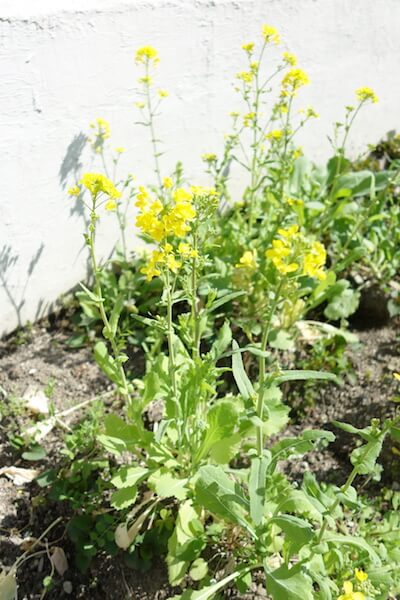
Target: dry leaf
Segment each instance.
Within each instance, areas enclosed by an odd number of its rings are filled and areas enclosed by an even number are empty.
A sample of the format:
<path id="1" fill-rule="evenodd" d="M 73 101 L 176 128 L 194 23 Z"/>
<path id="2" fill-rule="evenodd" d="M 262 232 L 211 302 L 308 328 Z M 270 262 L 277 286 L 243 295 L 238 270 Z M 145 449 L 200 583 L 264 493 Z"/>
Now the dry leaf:
<path id="1" fill-rule="evenodd" d="M 58 574 L 62 577 L 68 568 L 68 562 L 64 550 L 60 547 L 54 547 L 51 556 L 50 560 Z"/>
<path id="2" fill-rule="evenodd" d="M 26 443 L 28 443 L 33 440 L 38 443 L 44 439 L 53 429 L 57 422 L 55 417 L 49 417 L 51 418 L 39 422 L 25 430 L 23 436 Z"/>
<path id="3" fill-rule="evenodd" d="M 39 475 L 40 471 L 35 469 L 21 468 L 23 467 L 8 466 L 10 467 L 4 467 L 0 469 L 0 475 L 6 475 L 16 486 L 23 485 L 29 483 Z"/>
<path id="4" fill-rule="evenodd" d="M 127 525 L 126 523 L 122 523 L 120 524 L 119 524 L 115 532 L 114 536 L 115 538 L 115 542 L 117 546 L 125 550 L 129 547 L 131 543 L 131 539 L 129 535 L 128 536 Z"/>
<path id="5" fill-rule="evenodd" d="M 30 385 L 25 392 L 23 396 L 27 407 L 32 413 L 42 415 L 49 415 L 49 410 L 48 399 L 43 390 L 36 388 Z"/>
<path id="6" fill-rule="evenodd" d="M 0 575 L 0 596 L 1 600 L 15 600 L 17 597 L 17 584 L 15 574 L 11 572 L 8 575 L 3 572 Z"/>

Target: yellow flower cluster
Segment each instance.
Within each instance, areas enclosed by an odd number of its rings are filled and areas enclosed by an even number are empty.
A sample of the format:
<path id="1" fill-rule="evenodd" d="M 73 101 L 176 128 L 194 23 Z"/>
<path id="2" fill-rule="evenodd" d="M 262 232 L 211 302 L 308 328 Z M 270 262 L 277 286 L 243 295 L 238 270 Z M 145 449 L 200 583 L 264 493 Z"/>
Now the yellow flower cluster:
<path id="1" fill-rule="evenodd" d="M 293 225 L 286 229 L 279 229 L 278 233 L 281 239 L 273 239 L 271 248 L 265 251 L 266 258 L 271 260 L 277 270 L 282 274 L 286 274 L 298 272 L 298 275 L 304 275 L 322 280 L 326 277 L 324 267 L 326 260 L 326 252 L 324 247 L 320 242 L 316 241 L 311 243 L 304 239 L 299 232 L 298 225 Z"/>
<path id="2" fill-rule="evenodd" d="M 143 232 L 159 243 L 170 235 L 182 237 L 191 229 L 189 223 L 196 215 L 196 211 L 192 204 L 193 193 L 182 188 L 177 188 L 172 195 L 172 205 L 165 207 L 159 199 L 153 199 L 146 188 L 140 185 L 137 197 L 136 205 L 141 211 L 136 220 L 136 224 Z"/>
<path id="3" fill-rule="evenodd" d="M 164 177 L 162 183 L 162 184 L 165 189 L 169 189 L 173 187 L 173 180 L 169 177 Z"/>
<path id="4" fill-rule="evenodd" d="M 167 90 L 163 89 L 159 89 L 158 88 L 157 93 L 160 98 L 165 98 L 169 96 L 169 92 Z"/>
<path id="5" fill-rule="evenodd" d="M 153 82 L 152 78 L 151 77 L 146 75 L 147 76 L 143 76 L 138 79 L 138 82 L 146 86 L 151 86 Z"/>
<path id="6" fill-rule="evenodd" d="M 249 54 L 251 54 L 254 50 L 254 42 L 250 42 L 242 45 L 242 49 Z"/>
<path id="7" fill-rule="evenodd" d="M 108 139 L 111 135 L 110 126 L 109 122 L 102 118 L 98 118 L 93 122 L 89 124 L 90 128 L 96 130 L 96 135 L 101 137 L 104 139 Z"/>
<path id="8" fill-rule="evenodd" d="M 274 27 L 267 25 L 263 25 L 262 30 L 262 35 L 266 43 L 270 42 L 279 45 L 281 40 L 280 39 L 280 35 L 275 27 Z"/>
<path id="9" fill-rule="evenodd" d="M 361 87 L 356 90 L 356 96 L 359 102 L 363 102 L 370 101 L 373 103 L 377 103 L 379 100 L 377 96 L 373 90 L 369 87 Z"/>
<path id="10" fill-rule="evenodd" d="M 156 65 L 159 61 L 158 51 L 154 47 L 150 46 L 143 46 L 136 51 L 135 60 L 136 64 L 145 64 L 152 61 Z"/>
<path id="11" fill-rule="evenodd" d="M 243 116 L 243 123 L 244 127 L 249 127 L 253 122 L 256 116 L 255 112 L 250 112 L 244 115 Z"/>
<path id="12" fill-rule="evenodd" d="M 244 82 L 245 83 L 250 83 L 253 81 L 254 73 L 251 71 L 243 71 L 236 74 L 236 78 Z"/>
<path id="13" fill-rule="evenodd" d="M 310 83 L 310 80 L 307 74 L 302 69 L 298 68 L 291 68 L 285 75 L 281 83 L 283 91 L 283 95 L 295 95 L 299 88 Z"/>
<path id="14" fill-rule="evenodd" d="M 80 195 L 81 191 L 79 187 L 78 186 L 74 186 L 70 188 L 69 187 L 68 194 L 71 196 L 77 197 Z"/>
<path id="15" fill-rule="evenodd" d="M 296 66 L 297 62 L 297 57 L 293 54 L 288 52 L 284 52 L 283 55 L 283 61 L 292 66 Z"/>
<path id="16" fill-rule="evenodd" d="M 278 141 L 278 140 L 282 139 L 283 135 L 283 131 L 279 129 L 275 129 L 268 133 L 265 137 L 270 140 L 274 140 Z"/>
<path id="17" fill-rule="evenodd" d="M 121 197 L 121 194 L 110 180 L 105 175 L 96 173 L 85 173 L 79 183 L 82 185 L 95 197 L 100 193 L 104 193 L 112 199 L 117 199 Z"/>
<path id="18" fill-rule="evenodd" d="M 176 274 L 182 266 L 182 262 L 176 258 L 173 247 L 170 243 L 166 243 L 158 250 L 152 251 L 150 259 L 147 265 L 141 268 L 140 272 L 146 275 L 146 280 L 150 281 L 155 277 L 160 275 L 163 267 Z M 198 258 L 198 252 L 191 247 L 188 243 L 183 242 L 179 243 L 177 252 L 183 259 L 194 258 Z"/>
<path id="19" fill-rule="evenodd" d="M 250 270 L 255 270 L 257 267 L 257 254 L 255 250 L 252 251 L 248 250 L 249 251 L 245 251 L 241 258 L 240 257 L 239 262 L 234 266 L 237 268 L 242 268 Z"/>
<path id="20" fill-rule="evenodd" d="M 356 568 L 354 573 L 355 575 L 356 580 L 362 583 L 366 581 L 368 578 L 368 574 L 361 569 Z"/>
<path id="21" fill-rule="evenodd" d="M 207 163 L 213 163 L 217 161 L 217 155 L 213 153 L 204 153 L 201 158 L 202 158 L 203 161 Z"/>
<path id="22" fill-rule="evenodd" d="M 343 584 L 343 588 L 344 594 L 341 594 L 338 598 L 338 600 L 365 600 L 365 595 L 361 592 L 355 592 L 351 581 L 345 581 Z"/>

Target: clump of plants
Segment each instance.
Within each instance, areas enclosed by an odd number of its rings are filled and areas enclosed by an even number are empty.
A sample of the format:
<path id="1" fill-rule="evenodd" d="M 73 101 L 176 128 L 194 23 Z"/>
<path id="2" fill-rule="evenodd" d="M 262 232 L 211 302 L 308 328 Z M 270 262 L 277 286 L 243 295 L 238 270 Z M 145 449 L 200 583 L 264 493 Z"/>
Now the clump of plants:
<path id="1" fill-rule="evenodd" d="M 359 269 L 380 247 L 374 236 L 365 237 L 367 230 L 378 228 L 394 173 L 353 172 L 344 151 L 353 120 L 365 105 L 378 101 L 370 87 L 356 90 L 356 105 L 347 107 L 343 123 L 336 124 L 333 157 L 322 170 L 305 160 L 295 142 L 296 131 L 318 115 L 313 108 L 297 109 L 298 96 L 310 80 L 293 55 L 285 52 L 274 72 L 264 70 L 264 57 L 281 43 L 275 28 L 264 25 L 259 46 L 252 42 L 242 45 L 247 66 L 235 76 L 245 111 L 232 113 L 232 133 L 227 136 L 222 158 L 210 153 L 203 157 L 212 180 L 210 188 L 187 182 L 179 164 L 173 173 L 163 174 L 155 129 L 159 105 L 168 94 L 154 87 L 154 69 L 160 57 L 152 46 L 138 49 L 135 60 L 142 69 L 139 109 L 151 135 L 156 178 L 154 185 L 134 185 L 130 177 L 120 182 L 104 168 L 105 173 L 85 173 L 69 193 L 88 209 L 89 225 L 85 237 L 95 279 L 92 289 L 83 286 L 79 296 L 87 324 L 102 323 L 94 344 L 94 357 L 125 403 L 123 414 L 107 414 L 96 442 L 119 463 L 108 475 L 109 502 L 119 523 L 113 532 L 115 545 L 131 555 L 134 564 L 151 553 L 150 547 L 163 539 L 170 583 L 183 589 L 173 600 L 205 600 L 217 597 L 226 586 L 234 584 L 241 593 L 250 587 L 253 572 L 264 570 L 266 591 L 273 600 L 324 599 L 354 600 L 387 599 L 400 591 L 398 544 L 386 538 L 386 526 L 374 526 L 375 511 L 355 489 L 361 479 L 379 477 L 377 462 L 386 435 L 400 436 L 398 417 L 360 429 L 340 422 L 336 426 L 355 435 L 349 477 L 338 485 L 328 485 L 307 471 L 300 485 L 290 480 L 281 469 L 282 462 L 295 461 L 308 452 L 317 452 L 335 439 L 330 431 L 303 430 L 297 437 L 275 439 L 288 422 L 290 412 L 281 389 L 285 381 L 337 381 L 330 362 L 321 360 L 317 353 L 330 352 L 329 345 L 316 350 L 318 360 L 327 370 L 283 368 L 280 351 L 294 348 L 299 327 L 318 306 L 328 320 L 344 322 L 357 307 L 358 293 L 344 276 L 349 269 Z M 116 214 L 121 226 L 122 241 L 118 275 L 109 273 L 99 262 L 96 252 L 97 223 L 107 211 Z M 124 198 L 137 206 L 136 225 L 149 248 L 130 262 L 127 252 Z M 130 342 L 140 339 L 145 356 L 145 375 L 135 380 L 128 365 Z M 244 169 L 247 179 L 241 202 L 233 202 L 229 176 L 234 165 Z M 109 135 L 108 124 L 100 119 L 93 126 L 92 148 L 104 160 L 104 143 Z M 148 423 L 145 413 L 157 402 L 161 407 L 161 419 Z M 392 247 L 384 261 L 394 261 Z"/>

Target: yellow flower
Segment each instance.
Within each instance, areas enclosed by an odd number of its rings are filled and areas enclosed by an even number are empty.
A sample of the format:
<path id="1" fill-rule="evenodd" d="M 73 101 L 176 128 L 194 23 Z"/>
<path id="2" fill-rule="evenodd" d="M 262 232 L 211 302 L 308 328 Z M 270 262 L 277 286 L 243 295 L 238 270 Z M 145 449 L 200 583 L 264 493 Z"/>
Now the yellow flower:
<path id="1" fill-rule="evenodd" d="M 256 116 L 254 112 L 250 112 L 244 115 L 243 116 L 243 124 L 246 128 L 247 127 L 252 123 Z"/>
<path id="2" fill-rule="evenodd" d="M 365 595 L 361 592 L 354 592 L 353 589 L 353 584 L 349 581 L 345 581 L 343 584 L 343 588 L 344 594 L 340 595 L 337 600 L 365 600 Z"/>
<path id="3" fill-rule="evenodd" d="M 155 65 L 159 61 L 158 52 L 154 47 L 150 46 L 143 46 L 136 51 L 135 60 L 136 64 L 144 64 L 147 62 L 153 62 Z"/>
<path id="4" fill-rule="evenodd" d="M 203 161 L 209 163 L 213 163 L 217 161 L 217 155 L 213 153 L 204 153 L 201 158 L 202 158 Z"/>
<path id="5" fill-rule="evenodd" d="M 256 72 L 259 66 L 259 61 L 251 61 L 250 66 L 251 71 L 254 73 Z"/>
<path id="6" fill-rule="evenodd" d="M 307 74 L 302 69 L 298 68 L 292 68 L 287 72 L 282 80 L 282 86 L 283 90 L 294 95 L 297 90 L 301 87 L 310 83 L 310 80 Z"/>
<path id="7" fill-rule="evenodd" d="M 377 96 L 373 90 L 369 87 L 361 87 L 356 90 L 356 96 L 359 102 L 372 101 L 372 103 L 377 103 L 379 100 Z"/>
<path id="8" fill-rule="evenodd" d="M 121 154 L 125 152 L 127 150 L 123 147 L 116 147 L 115 150 L 118 154 Z"/>
<path id="9" fill-rule="evenodd" d="M 283 60 L 288 64 L 292 66 L 296 66 L 297 62 L 297 57 L 293 54 L 288 52 L 284 52 L 283 55 Z"/>
<path id="10" fill-rule="evenodd" d="M 286 240 L 284 241 L 278 239 L 272 240 L 272 248 L 265 251 L 266 258 L 269 258 L 280 273 L 287 274 L 296 271 L 299 267 L 298 263 L 292 262 L 286 262 L 285 259 L 287 259 L 291 253 L 291 250 Z"/>
<path id="11" fill-rule="evenodd" d="M 251 71 L 243 71 L 236 74 L 236 78 L 246 83 L 250 83 L 253 81 L 254 73 Z"/>
<path id="12" fill-rule="evenodd" d="M 281 40 L 280 39 L 280 35 L 275 27 L 270 26 L 266 24 L 262 26 L 262 34 L 265 41 L 266 43 L 271 42 L 277 45 L 279 45 Z"/>
<path id="13" fill-rule="evenodd" d="M 193 196 L 207 196 L 218 197 L 219 195 L 215 188 L 200 186 L 196 185 L 198 186 L 191 186 L 190 189 L 191 193 L 192 192 Z"/>
<path id="14" fill-rule="evenodd" d="M 293 151 L 293 159 L 295 159 L 295 160 L 299 158 L 303 155 L 303 151 L 301 147 L 299 147 Z"/>
<path id="15" fill-rule="evenodd" d="M 139 188 L 139 192 L 137 195 L 137 201 L 135 202 L 135 206 L 136 206 L 142 210 L 148 205 L 150 199 L 150 195 L 149 192 L 145 187 L 140 185 Z"/>
<path id="16" fill-rule="evenodd" d="M 117 207 L 117 203 L 112 199 L 111 199 L 107 201 L 105 205 L 105 209 L 108 211 L 114 211 Z"/>
<path id="17" fill-rule="evenodd" d="M 184 258 L 197 258 L 198 256 L 198 251 L 194 249 L 190 246 L 190 244 L 184 242 L 180 242 L 178 246 L 178 253 Z"/>
<path id="18" fill-rule="evenodd" d="M 173 196 L 173 199 L 176 203 L 181 202 L 189 202 L 191 201 L 193 196 L 191 192 L 188 191 L 183 188 L 177 188 L 173 193 L 172 198 Z"/>
<path id="19" fill-rule="evenodd" d="M 145 107 L 145 103 L 141 101 L 137 101 L 139 102 L 135 102 L 135 106 L 140 109 L 143 109 Z"/>
<path id="20" fill-rule="evenodd" d="M 238 118 L 240 115 L 240 113 L 236 111 L 232 111 L 229 113 L 229 117 L 230 116 L 234 119 Z"/>
<path id="21" fill-rule="evenodd" d="M 289 205 L 295 207 L 300 207 L 304 206 L 304 202 L 303 200 L 290 197 L 286 198 L 286 200 Z"/>
<path id="22" fill-rule="evenodd" d="M 170 189 L 173 185 L 173 180 L 169 177 L 164 177 L 162 184 L 165 189 Z"/>
<path id="23" fill-rule="evenodd" d="M 175 273 L 179 270 L 182 265 L 181 261 L 177 261 L 173 255 L 174 254 L 167 254 L 165 262 L 168 269 Z"/>
<path id="24" fill-rule="evenodd" d="M 75 196 L 75 197 L 79 196 L 81 191 L 79 187 L 78 186 L 74 186 L 68 189 L 68 194 L 71 196 Z"/>
<path id="25" fill-rule="evenodd" d="M 114 199 L 120 198 L 121 194 L 114 185 L 107 177 L 102 174 L 92 173 L 85 173 L 82 177 L 80 183 L 89 190 L 92 196 L 96 196 L 100 193 L 103 193 Z"/>
<path id="26" fill-rule="evenodd" d="M 311 277 L 315 277 L 320 280 L 326 279 L 326 274 L 323 269 L 326 259 L 326 251 L 324 247 L 320 242 L 317 241 L 312 243 L 309 253 L 304 256 L 303 269 L 303 273 Z"/>
<path id="27" fill-rule="evenodd" d="M 362 583 L 368 579 L 368 574 L 362 570 L 357 568 L 356 568 L 354 572 L 356 580 Z"/>
<path id="28" fill-rule="evenodd" d="M 254 42 L 250 42 L 242 45 L 242 49 L 249 54 L 250 54 L 253 52 L 254 48 Z"/>
<path id="29" fill-rule="evenodd" d="M 393 376 L 397 381 L 400 381 L 400 373 L 396 372 L 395 373 L 394 371 Z"/>
<path id="30" fill-rule="evenodd" d="M 273 140 L 278 140 L 282 139 L 283 135 L 283 131 L 279 129 L 275 129 L 277 130 L 273 130 L 267 134 L 266 135 L 265 137 L 268 139 Z"/>
<path id="31" fill-rule="evenodd" d="M 94 122 L 90 123 L 90 128 L 95 129 L 97 130 L 96 135 L 105 139 L 109 138 L 111 135 L 110 127 L 109 122 L 102 118 L 97 118 Z"/>
<path id="32" fill-rule="evenodd" d="M 146 75 L 147 76 L 143 76 L 138 79 L 138 82 L 143 84 L 146 86 L 151 86 L 153 82 L 152 78 L 151 77 Z"/>
<path id="33" fill-rule="evenodd" d="M 286 229 L 280 228 L 282 229 L 278 229 L 278 234 L 285 238 L 286 239 L 290 239 L 297 235 L 299 230 L 299 226 L 295 224 Z"/>
<path id="34" fill-rule="evenodd" d="M 243 268 L 251 270 L 255 270 L 257 267 L 257 254 L 255 250 L 252 251 L 248 250 L 249 251 L 245 251 L 241 258 L 239 259 L 239 263 L 238 263 L 234 266 L 237 268 Z"/>
<path id="35" fill-rule="evenodd" d="M 169 96 L 169 92 L 167 90 L 163 89 L 159 89 L 158 88 L 157 93 L 160 98 L 164 98 Z"/>

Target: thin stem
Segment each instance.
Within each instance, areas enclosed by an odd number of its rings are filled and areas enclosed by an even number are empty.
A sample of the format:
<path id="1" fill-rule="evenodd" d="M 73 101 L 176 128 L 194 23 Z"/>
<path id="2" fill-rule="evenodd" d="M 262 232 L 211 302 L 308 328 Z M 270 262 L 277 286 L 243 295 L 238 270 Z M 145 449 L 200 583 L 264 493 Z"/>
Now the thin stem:
<path id="1" fill-rule="evenodd" d="M 181 416 L 181 408 L 178 397 L 177 389 L 175 356 L 173 338 L 174 334 L 173 325 L 172 302 L 172 298 L 170 277 L 168 269 L 166 269 L 165 281 L 167 293 L 167 334 L 169 357 L 168 361 L 169 363 L 169 374 L 174 398 L 173 399 L 176 409 L 176 416 L 177 418 Z"/>
<path id="2" fill-rule="evenodd" d="M 263 414 L 264 394 L 265 373 L 266 367 L 265 354 L 272 321 L 275 312 L 278 304 L 284 279 L 281 279 L 276 292 L 274 301 L 265 327 L 262 334 L 261 345 L 261 350 L 263 355 L 259 357 L 259 385 L 257 403 L 256 409 L 258 418 L 260 419 L 261 423 L 257 429 L 257 452 L 259 456 L 262 456 L 264 447 L 263 430 L 262 425 Z"/>
<path id="3" fill-rule="evenodd" d="M 151 133 L 151 141 L 152 145 L 155 164 L 155 171 L 160 191 L 162 190 L 162 182 L 159 161 L 159 154 L 157 146 L 157 141 L 155 136 L 154 121 L 154 113 L 152 105 L 150 90 L 150 85 L 148 81 L 145 83 L 146 95 L 146 99 L 149 116 L 149 125 Z M 146 65 L 146 78 L 150 77 L 149 76 L 149 63 L 147 60 Z"/>
<path id="4" fill-rule="evenodd" d="M 95 211 L 96 205 L 96 196 L 92 196 L 91 223 L 89 229 L 90 233 L 88 237 L 88 241 L 93 272 L 95 283 L 95 293 L 98 298 L 98 306 L 101 318 L 111 346 L 114 359 L 117 361 L 119 374 L 121 383 L 122 393 L 130 404 L 131 398 L 128 383 L 122 363 L 118 359 L 120 355 L 116 341 L 115 336 L 112 332 L 110 325 L 104 306 L 104 302 L 99 274 L 100 272 L 98 268 L 95 250 L 95 241 L 97 216 Z"/>
<path id="5" fill-rule="evenodd" d="M 200 352 L 199 348 L 200 344 L 199 315 L 198 316 L 197 279 L 197 256 L 196 258 L 198 247 L 198 234 L 196 226 L 193 231 L 193 248 L 195 255 L 192 260 L 192 279 L 191 283 L 192 287 L 191 308 L 192 323 L 193 329 L 193 358 L 198 357 Z"/>

